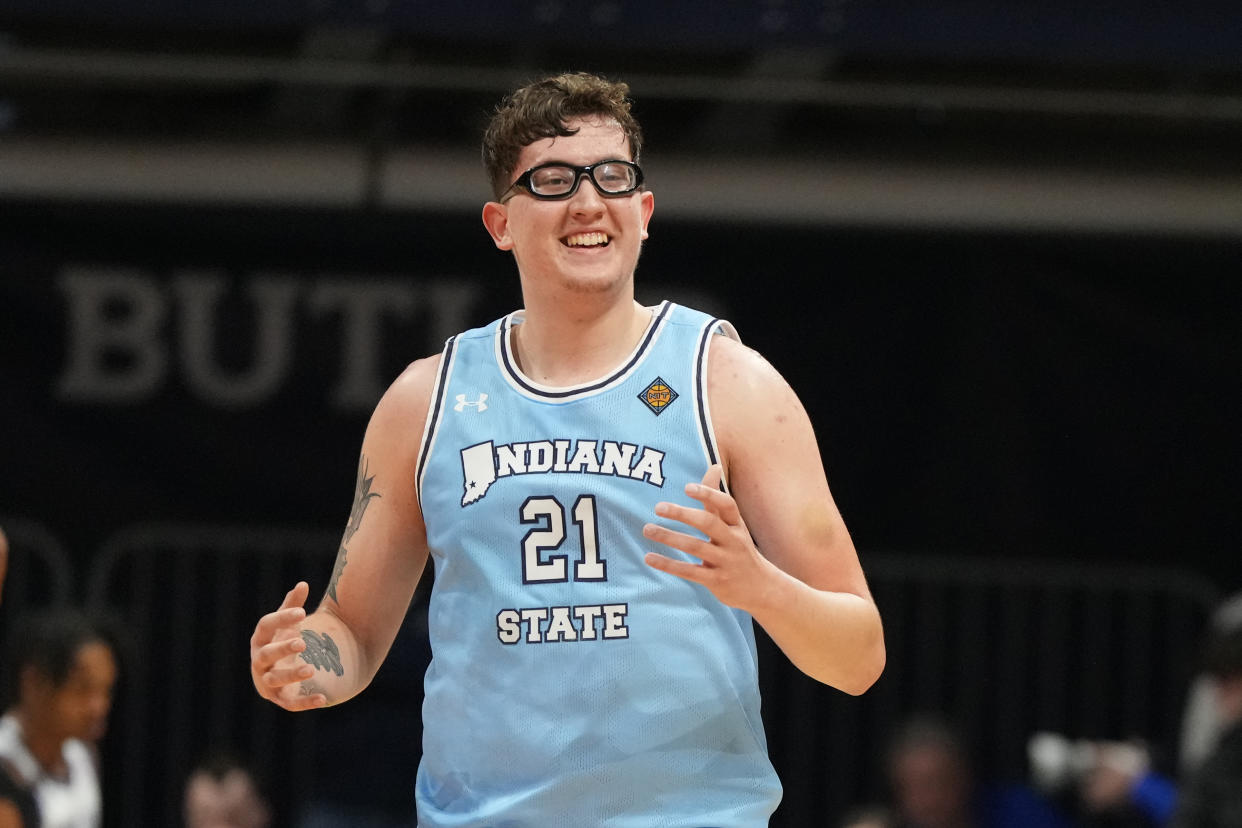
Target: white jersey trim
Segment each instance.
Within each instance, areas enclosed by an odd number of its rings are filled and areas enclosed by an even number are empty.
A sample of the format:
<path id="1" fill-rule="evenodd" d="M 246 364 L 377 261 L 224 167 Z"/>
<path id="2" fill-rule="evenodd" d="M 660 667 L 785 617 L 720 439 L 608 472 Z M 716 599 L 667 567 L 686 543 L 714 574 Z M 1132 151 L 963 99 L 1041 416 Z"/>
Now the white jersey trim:
<path id="1" fill-rule="evenodd" d="M 699 337 L 694 358 L 695 383 L 694 387 L 695 401 L 698 415 L 697 422 L 701 446 L 709 466 L 719 462 L 722 467 L 721 488 L 726 492 L 730 491 L 724 475 L 724 465 L 720 457 L 713 423 L 710 411 L 708 388 L 708 359 L 712 334 L 723 335 L 741 343 L 740 337 L 733 325 L 726 320 L 712 319 L 704 324 Z"/>
<path id="2" fill-rule="evenodd" d="M 441 363 L 429 402 L 419 454 L 416 461 L 416 493 L 421 511 L 423 482 L 427 466 L 427 461 L 432 452 L 438 431 L 438 425 L 444 414 L 443 400 L 456 355 L 456 335 L 447 339 L 441 358 Z"/>
<path id="3" fill-rule="evenodd" d="M 495 352 L 497 363 L 506 382 L 521 395 L 534 400 L 556 403 L 569 402 L 591 396 L 613 388 L 628 379 L 638 367 L 670 317 L 671 303 L 666 300 L 653 308 L 652 318 L 635 348 L 617 369 L 602 378 L 573 386 L 565 387 L 548 386 L 537 382 L 523 374 L 513 358 L 511 338 L 513 329 L 518 323 L 521 311 L 515 311 L 503 319 L 497 330 L 495 340 Z"/>

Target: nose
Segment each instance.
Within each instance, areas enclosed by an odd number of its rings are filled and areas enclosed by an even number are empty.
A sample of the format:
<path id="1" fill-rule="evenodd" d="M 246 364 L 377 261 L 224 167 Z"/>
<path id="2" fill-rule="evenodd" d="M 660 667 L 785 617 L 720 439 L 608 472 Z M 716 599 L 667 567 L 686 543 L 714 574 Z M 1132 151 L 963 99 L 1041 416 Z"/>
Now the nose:
<path id="1" fill-rule="evenodd" d="M 605 206 L 603 197 L 597 190 L 589 173 L 582 173 L 579 178 L 578 187 L 569 200 L 571 209 L 576 214 L 598 214 L 603 212 Z"/>

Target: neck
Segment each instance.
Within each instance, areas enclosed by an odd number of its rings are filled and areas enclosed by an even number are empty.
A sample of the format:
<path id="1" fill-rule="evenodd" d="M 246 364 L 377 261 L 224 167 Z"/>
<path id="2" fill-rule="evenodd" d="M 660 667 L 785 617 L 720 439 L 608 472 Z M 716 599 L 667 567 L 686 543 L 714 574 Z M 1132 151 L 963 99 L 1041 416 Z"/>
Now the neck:
<path id="1" fill-rule="evenodd" d="M 554 306 L 527 303 L 522 324 L 515 327 L 513 343 L 516 359 L 523 372 L 535 381 L 552 386 L 566 386 L 598 378 L 620 363 L 634 348 L 650 321 L 651 311 L 635 302 L 630 294 L 621 302 L 561 302 Z"/>

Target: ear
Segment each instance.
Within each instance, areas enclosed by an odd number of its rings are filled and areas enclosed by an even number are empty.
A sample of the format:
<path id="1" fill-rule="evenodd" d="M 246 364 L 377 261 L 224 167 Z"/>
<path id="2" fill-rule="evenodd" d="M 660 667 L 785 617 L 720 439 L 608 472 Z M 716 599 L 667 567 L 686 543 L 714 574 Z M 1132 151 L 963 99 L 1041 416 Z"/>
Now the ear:
<path id="1" fill-rule="evenodd" d="M 482 213 L 482 219 L 486 229 L 491 236 L 497 248 L 501 250 L 512 250 L 513 242 L 509 233 L 507 208 L 500 203 L 492 201 L 485 204 Z"/>
<path id="2" fill-rule="evenodd" d="M 652 192 L 648 190 L 643 190 L 640 196 L 641 203 L 640 205 L 642 224 L 641 239 L 648 239 L 648 225 L 651 219 L 654 209 L 654 196 Z"/>

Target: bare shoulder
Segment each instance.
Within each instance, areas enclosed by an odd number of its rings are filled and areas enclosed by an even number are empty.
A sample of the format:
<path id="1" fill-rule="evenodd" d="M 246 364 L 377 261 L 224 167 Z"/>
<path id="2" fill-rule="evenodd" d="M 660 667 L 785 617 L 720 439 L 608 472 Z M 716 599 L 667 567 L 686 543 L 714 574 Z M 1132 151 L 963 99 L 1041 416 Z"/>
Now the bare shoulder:
<path id="1" fill-rule="evenodd" d="M 805 418 L 805 412 L 793 389 L 780 373 L 762 354 L 734 339 L 724 336 L 715 336 L 712 341 L 708 362 L 708 394 L 712 413 L 717 429 L 733 427 L 747 429 L 769 422 L 785 423 L 792 414 Z"/>
<path id="2" fill-rule="evenodd" d="M 804 406 L 791 386 L 776 368 L 759 352 L 725 336 L 713 337 L 708 363 L 708 400 L 714 432 L 726 472 L 732 479 L 739 470 L 754 473 L 784 457 L 787 461 L 808 464 L 808 471 L 822 473 L 813 429 Z"/>
<path id="3" fill-rule="evenodd" d="M 711 337 L 708 365 L 708 383 L 716 383 L 733 391 L 744 393 L 750 389 L 767 390 L 777 386 L 788 388 L 788 384 L 780 374 L 762 354 L 730 336 Z"/>
<path id="4" fill-rule="evenodd" d="M 387 450 L 401 449 L 403 454 L 414 453 L 421 438 L 441 364 L 441 355 L 437 354 L 410 363 L 387 389 L 373 411 L 367 430 L 367 443 L 377 442 Z"/>
<path id="5" fill-rule="evenodd" d="M 389 414 L 405 418 L 416 414 L 420 419 L 425 416 L 433 394 L 441 363 L 441 354 L 436 354 L 415 361 L 409 364 L 387 389 L 376 408 L 376 415 Z"/>

